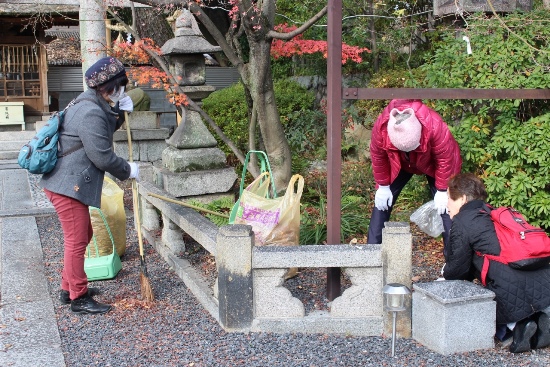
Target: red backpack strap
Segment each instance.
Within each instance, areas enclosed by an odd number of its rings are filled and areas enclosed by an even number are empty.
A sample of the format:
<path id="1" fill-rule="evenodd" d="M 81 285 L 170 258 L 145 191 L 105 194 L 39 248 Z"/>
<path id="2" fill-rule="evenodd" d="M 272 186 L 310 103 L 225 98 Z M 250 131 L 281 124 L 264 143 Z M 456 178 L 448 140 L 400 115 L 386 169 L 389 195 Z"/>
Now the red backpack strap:
<path id="1" fill-rule="evenodd" d="M 486 257 L 488 256 L 483 256 L 483 264 L 481 274 L 481 281 L 483 286 L 486 286 L 486 278 L 489 268 L 489 259 Z"/>
<path id="2" fill-rule="evenodd" d="M 476 255 L 482 257 L 483 257 L 483 263 L 481 273 L 481 281 L 483 286 L 486 286 L 486 277 L 488 272 L 489 266 L 489 260 L 488 255 L 482 253 L 478 251 L 476 251 Z"/>

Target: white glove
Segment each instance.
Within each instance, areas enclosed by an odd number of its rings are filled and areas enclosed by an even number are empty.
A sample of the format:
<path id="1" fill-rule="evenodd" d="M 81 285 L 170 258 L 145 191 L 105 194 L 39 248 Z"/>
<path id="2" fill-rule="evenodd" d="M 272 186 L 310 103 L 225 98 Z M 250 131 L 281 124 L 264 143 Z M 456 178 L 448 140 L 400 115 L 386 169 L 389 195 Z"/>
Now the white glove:
<path id="1" fill-rule="evenodd" d="M 434 206 L 435 208 L 438 212 L 438 214 L 445 214 L 447 211 L 448 196 L 447 191 L 437 191 L 435 195 L 434 196 Z"/>
<path id="2" fill-rule="evenodd" d="M 128 162 L 128 163 L 130 166 L 130 174 L 129 178 L 133 178 L 137 180 L 135 181 L 139 181 L 139 167 L 137 163 L 133 162 Z"/>
<path id="3" fill-rule="evenodd" d="M 388 210 L 389 208 L 392 204 L 393 199 L 393 195 L 390 189 L 390 188 L 389 184 L 388 186 L 379 186 L 378 190 L 376 191 L 375 198 L 375 207 L 379 210 Z"/>
<path id="4" fill-rule="evenodd" d="M 134 108 L 132 99 L 127 95 L 125 95 L 119 102 L 119 109 L 122 110 L 126 111 L 129 113 L 133 112 L 133 108 Z"/>

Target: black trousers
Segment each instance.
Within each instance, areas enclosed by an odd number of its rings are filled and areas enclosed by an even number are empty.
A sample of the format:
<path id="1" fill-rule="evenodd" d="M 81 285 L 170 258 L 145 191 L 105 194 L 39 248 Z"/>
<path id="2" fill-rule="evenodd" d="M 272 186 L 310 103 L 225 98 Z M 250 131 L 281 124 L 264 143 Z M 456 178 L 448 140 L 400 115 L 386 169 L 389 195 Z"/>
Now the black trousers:
<path id="1" fill-rule="evenodd" d="M 389 209 L 384 211 L 380 210 L 375 207 L 373 209 L 369 226 L 367 242 L 369 244 L 382 244 L 382 230 L 384 227 L 385 222 L 389 221 L 393 206 L 402 190 L 412 177 L 414 174 L 401 170 L 395 180 L 389 185 L 393 195 L 393 201 Z M 444 230 L 442 234 L 444 245 L 444 255 L 448 245 L 451 226 L 452 222 L 448 214 L 446 213 L 441 215 L 443 222 Z M 433 198 L 437 190 L 435 183 L 435 178 L 425 175 Z"/>

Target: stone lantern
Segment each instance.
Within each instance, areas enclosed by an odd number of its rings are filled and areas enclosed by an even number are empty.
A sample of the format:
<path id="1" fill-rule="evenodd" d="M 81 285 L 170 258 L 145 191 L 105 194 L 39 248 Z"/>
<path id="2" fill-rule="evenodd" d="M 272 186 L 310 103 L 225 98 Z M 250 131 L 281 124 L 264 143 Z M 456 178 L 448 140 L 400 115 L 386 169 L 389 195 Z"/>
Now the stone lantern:
<path id="1" fill-rule="evenodd" d="M 220 47 L 211 45 L 204 37 L 201 33 L 192 14 L 185 8 L 181 15 L 177 18 L 175 35 L 176 37 L 169 40 L 162 46 L 161 50 L 164 56 L 168 56 L 170 63 L 170 72 L 174 75 L 180 77 L 179 84 L 183 86 L 196 86 L 205 84 L 205 59 L 203 54 L 222 51 Z"/>
<path id="2" fill-rule="evenodd" d="M 217 141 L 205 126 L 199 113 L 195 111 L 186 110 L 182 119 L 171 137 L 165 140 L 168 146 L 162 153 L 162 167 L 154 167 L 153 180 L 156 186 L 160 187 L 173 196 L 185 200 L 195 200 L 205 202 L 211 201 L 229 195 L 234 198 L 231 190 L 237 178 L 234 169 L 226 165 L 226 157 L 222 150 L 217 147 Z M 217 52 L 222 51 L 220 47 L 211 45 L 202 35 L 193 16 L 188 10 L 184 10 L 182 14 L 176 21 L 176 37 L 167 41 L 161 48 L 164 56 L 168 56 L 171 71 L 188 97 L 198 104 L 215 90 L 214 86 L 205 85 L 205 53 Z"/>

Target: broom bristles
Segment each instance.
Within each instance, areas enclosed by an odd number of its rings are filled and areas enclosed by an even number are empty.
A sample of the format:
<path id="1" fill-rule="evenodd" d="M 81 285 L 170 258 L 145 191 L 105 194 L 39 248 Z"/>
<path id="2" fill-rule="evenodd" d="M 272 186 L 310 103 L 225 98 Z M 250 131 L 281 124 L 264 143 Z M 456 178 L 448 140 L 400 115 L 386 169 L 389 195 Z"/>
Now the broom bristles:
<path id="1" fill-rule="evenodd" d="M 154 295 L 148 278 L 142 271 L 140 274 L 140 283 L 142 299 L 147 302 L 153 302 L 154 300 Z"/>

